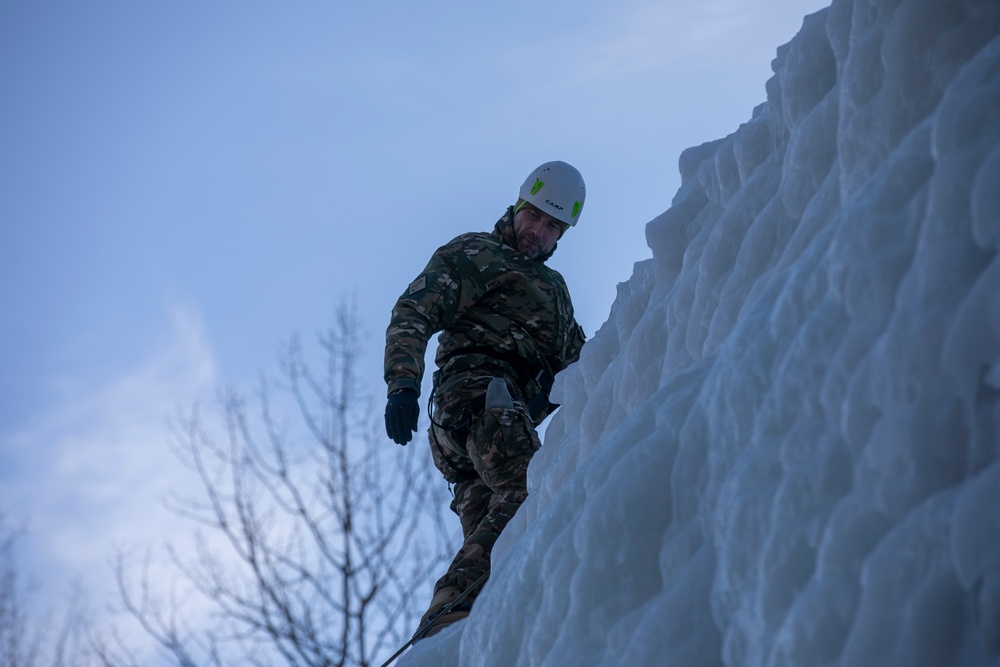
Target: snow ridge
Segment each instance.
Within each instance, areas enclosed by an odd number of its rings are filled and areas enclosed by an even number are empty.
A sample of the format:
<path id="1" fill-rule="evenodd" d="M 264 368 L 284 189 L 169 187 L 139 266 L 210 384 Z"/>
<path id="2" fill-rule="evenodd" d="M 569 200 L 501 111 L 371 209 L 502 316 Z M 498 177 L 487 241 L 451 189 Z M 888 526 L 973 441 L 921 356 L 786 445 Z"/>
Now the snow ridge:
<path id="1" fill-rule="evenodd" d="M 992 0 L 837 0 L 828 9 L 806 17 L 799 35 L 778 50 L 765 102 L 732 136 L 684 151 L 680 159 L 682 184 L 669 209 L 646 226 L 652 255 L 620 287 L 608 321 L 585 347 L 581 361 L 558 377 L 554 400 L 562 404 L 529 471 L 530 496 L 496 546 L 494 574 L 469 620 L 417 645 L 400 665 L 526 666 L 697 665 L 1000 665 L 1000 243 L 1000 5 Z"/>

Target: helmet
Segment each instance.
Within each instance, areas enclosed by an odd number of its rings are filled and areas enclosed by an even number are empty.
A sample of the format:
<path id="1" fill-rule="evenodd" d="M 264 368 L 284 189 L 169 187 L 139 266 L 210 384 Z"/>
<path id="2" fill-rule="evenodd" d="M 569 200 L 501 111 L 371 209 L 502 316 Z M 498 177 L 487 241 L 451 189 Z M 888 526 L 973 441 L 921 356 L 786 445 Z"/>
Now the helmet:
<path id="1" fill-rule="evenodd" d="M 579 218 L 585 200 L 586 190 L 583 178 L 579 171 L 567 163 L 560 161 L 551 161 L 543 164 L 531 172 L 520 189 L 520 198 L 567 225 L 574 226 Z"/>

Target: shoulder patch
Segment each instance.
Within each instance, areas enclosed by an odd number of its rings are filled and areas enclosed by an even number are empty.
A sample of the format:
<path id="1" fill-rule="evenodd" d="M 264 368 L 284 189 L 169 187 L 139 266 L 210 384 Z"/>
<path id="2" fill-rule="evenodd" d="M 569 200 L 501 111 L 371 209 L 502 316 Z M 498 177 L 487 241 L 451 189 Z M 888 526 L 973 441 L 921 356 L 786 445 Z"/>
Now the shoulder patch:
<path id="1" fill-rule="evenodd" d="M 421 275 L 410 284 L 408 290 L 408 295 L 412 296 L 413 295 L 427 288 L 427 280 L 426 275 Z"/>

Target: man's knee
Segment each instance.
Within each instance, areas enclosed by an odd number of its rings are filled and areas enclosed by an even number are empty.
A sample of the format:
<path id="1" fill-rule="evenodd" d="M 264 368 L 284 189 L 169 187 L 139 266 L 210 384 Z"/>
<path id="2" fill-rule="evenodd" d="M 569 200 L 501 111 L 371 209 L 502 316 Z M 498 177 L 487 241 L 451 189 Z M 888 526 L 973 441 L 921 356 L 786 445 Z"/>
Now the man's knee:
<path id="1" fill-rule="evenodd" d="M 525 414 L 517 408 L 493 408 L 484 412 L 473 422 L 468 447 L 469 456 L 478 474 L 494 492 L 499 492 L 518 489 L 526 485 L 526 471 L 531 458 L 540 445 L 536 432 Z"/>

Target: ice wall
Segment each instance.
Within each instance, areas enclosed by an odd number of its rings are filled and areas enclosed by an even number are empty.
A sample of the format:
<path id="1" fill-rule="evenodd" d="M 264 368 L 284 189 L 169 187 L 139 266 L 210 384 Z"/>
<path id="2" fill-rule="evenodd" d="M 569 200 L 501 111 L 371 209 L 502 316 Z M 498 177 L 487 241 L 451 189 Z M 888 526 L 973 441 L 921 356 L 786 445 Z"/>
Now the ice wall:
<path id="1" fill-rule="evenodd" d="M 765 102 L 732 136 L 685 151 L 680 160 L 683 183 L 670 209 L 646 226 L 652 256 L 622 285 L 608 321 L 584 349 L 582 360 L 556 381 L 560 409 L 528 474 L 532 494 L 498 544 L 492 579 L 468 620 L 416 646 L 400 664 L 508 667 L 512 665 L 887 666 L 1000 665 L 1000 182 L 1000 4 L 994 0 L 836 0 L 830 8 L 806 18 L 800 33 L 778 51 Z"/>

